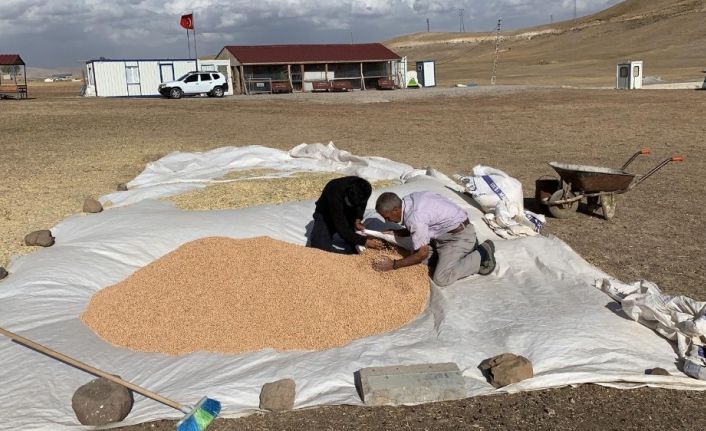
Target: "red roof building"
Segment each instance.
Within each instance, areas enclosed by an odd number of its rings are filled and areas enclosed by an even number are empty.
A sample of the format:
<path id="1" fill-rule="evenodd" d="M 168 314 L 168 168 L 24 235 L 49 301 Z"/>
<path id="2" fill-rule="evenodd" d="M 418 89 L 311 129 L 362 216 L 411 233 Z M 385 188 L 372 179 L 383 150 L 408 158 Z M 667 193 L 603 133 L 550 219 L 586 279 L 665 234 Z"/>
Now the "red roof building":
<path id="1" fill-rule="evenodd" d="M 218 55 L 216 59 L 230 59 L 233 70 L 234 88 L 236 94 L 271 93 L 281 91 L 315 91 L 319 89 L 334 90 L 364 89 L 377 88 L 379 80 L 393 80 L 401 57 L 381 44 L 377 43 L 364 44 L 289 45 L 235 46 L 225 46 Z"/>
<path id="2" fill-rule="evenodd" d="M 15 98 L 27 98 L 27 87 L 26 66 L 24 62 L 18 54 L 0 54 L 0 98 L 14 97 Z M 21 85 L 19 81 L 25 82 Z"/>
<path id="3" fill-rule="evenodd" d="M 0 54 L 0 66 L 19 65 L 25 66 L 24 62 L 18 54 Z"/>

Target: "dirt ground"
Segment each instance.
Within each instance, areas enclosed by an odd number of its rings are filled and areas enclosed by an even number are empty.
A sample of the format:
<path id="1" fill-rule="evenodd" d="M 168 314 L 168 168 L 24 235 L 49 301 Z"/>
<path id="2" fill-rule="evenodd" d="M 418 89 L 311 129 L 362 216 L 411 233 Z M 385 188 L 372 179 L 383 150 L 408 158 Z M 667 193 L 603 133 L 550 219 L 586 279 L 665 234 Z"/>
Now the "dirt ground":
<path id="1" fill-rule="evenodd" d="M 706 300 L 706 261 L 702 254 L 706 241 L 701 224 L 706 186 L 705 137 L 706 92 L 663 90 L 627 92 L 623 91 L 515 87 L 395 91 L 393 96 L 380 92 L 306 96 L 173 99 L 87 99 L 35 92 L 29 101 L 0 101 L 0 172 L 0 265 L 5 266 L 10 255 L 32 251 L 21 244 L 23 236 L 34 229 L 50 228 L 66 216 L 79 211 L 85 197 L 105 195 L 137 175 L 146 163 L 172 151 L 201 151 L 224 146 L 256 144 L 285 149 L 301 143 L 330 142 L 355 154 L 382 156 L 420 167 L 432 166 L 447 174 L 467 173 L 476 164 L 499 167 L 522 181 L 530 205 L 536 178 L 553 172 L 545 162 L 556 161 L 618 167 L 635 151 L 648 146 L 653 156 L 636 160 L 630 170 L 642 174 L 659 161 L 676 153 L 685 156 L 685 162 L 670 164 L 630 192 L 619 197 L 616 218 L 611 222 L 583 213 L 566 220 L 550 219 L 544 233 L 559 236 L 591 263 L 626 282 L 644 278 L 657 282 L 664 291 Z M 706 394 L 647 389 L 621 391 L 586 385 L 580 387 L 504 396 L 491 396 L 411 407 L 387 408 L 331 407 L 219 421 L 213 429 L 275 430 L 344 429 L 687 429 L 701 427 L 706 416 L 703 410 Z M 173 423 L 162 422 L 124 428 L 125 430 L 172 429 Z"/>

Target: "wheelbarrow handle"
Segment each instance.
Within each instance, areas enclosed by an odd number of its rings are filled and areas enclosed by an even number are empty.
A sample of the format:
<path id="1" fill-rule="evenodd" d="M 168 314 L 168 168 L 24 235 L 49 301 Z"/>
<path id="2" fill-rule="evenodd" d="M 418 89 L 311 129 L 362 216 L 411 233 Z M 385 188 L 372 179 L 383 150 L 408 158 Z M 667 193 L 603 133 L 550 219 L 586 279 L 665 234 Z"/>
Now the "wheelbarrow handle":
<path id="1" fill-rule="evenodd" d="M 685 159 L 681 156 L 673 156 L 673 157 L 665 159 L 662 161 L 643 176 L 636 181 L 634 181 L 630 186 L 630 190 L 636 186 L 651 176 L 660 169 L 667 164 L 671 162 L 681 162 Z"/>
<path id="2" fill-rule="evenodd" d="M 639 151 L 638 151 L 631 156 L 620 169 L 624 171 L 639 155 L 647 155 L 651 154 L 651 150 L 648 148 L 644 148 Z"/>

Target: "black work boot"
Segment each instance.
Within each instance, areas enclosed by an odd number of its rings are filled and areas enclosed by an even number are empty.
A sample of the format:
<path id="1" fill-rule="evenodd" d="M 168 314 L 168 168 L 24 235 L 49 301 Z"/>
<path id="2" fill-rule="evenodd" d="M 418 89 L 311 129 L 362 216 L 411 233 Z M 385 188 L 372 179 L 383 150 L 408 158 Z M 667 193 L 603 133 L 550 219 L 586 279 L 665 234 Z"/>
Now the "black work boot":
<path id="1" fill-rule="evenodd" d="M 480 268 L 478 273 L 482 275 L 487 275 L 493 272 L 495 268 L 496 264 L 494 253 L 495 249 L 494 243 L 490 240 L 487 240 L 479 245 L 478 250 L 481 257 L 481 261 Z"/>

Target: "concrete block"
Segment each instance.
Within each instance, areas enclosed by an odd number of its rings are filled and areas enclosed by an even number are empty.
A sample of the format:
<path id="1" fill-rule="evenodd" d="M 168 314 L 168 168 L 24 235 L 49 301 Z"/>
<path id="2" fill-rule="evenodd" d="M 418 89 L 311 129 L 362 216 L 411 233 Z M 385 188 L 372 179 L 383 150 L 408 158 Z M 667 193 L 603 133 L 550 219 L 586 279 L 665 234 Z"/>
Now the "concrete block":
<path id="1" fill-rule="evenodd" d="M 356 386 L 364 404 L 371 406 L 409 404 L 459 399 L 467 397 L 463 376 L 456 363 L 439 363 L 437 364 L 423 364 L 403 366 L 371 367 L 362 369 L 355 373 Z"/>

